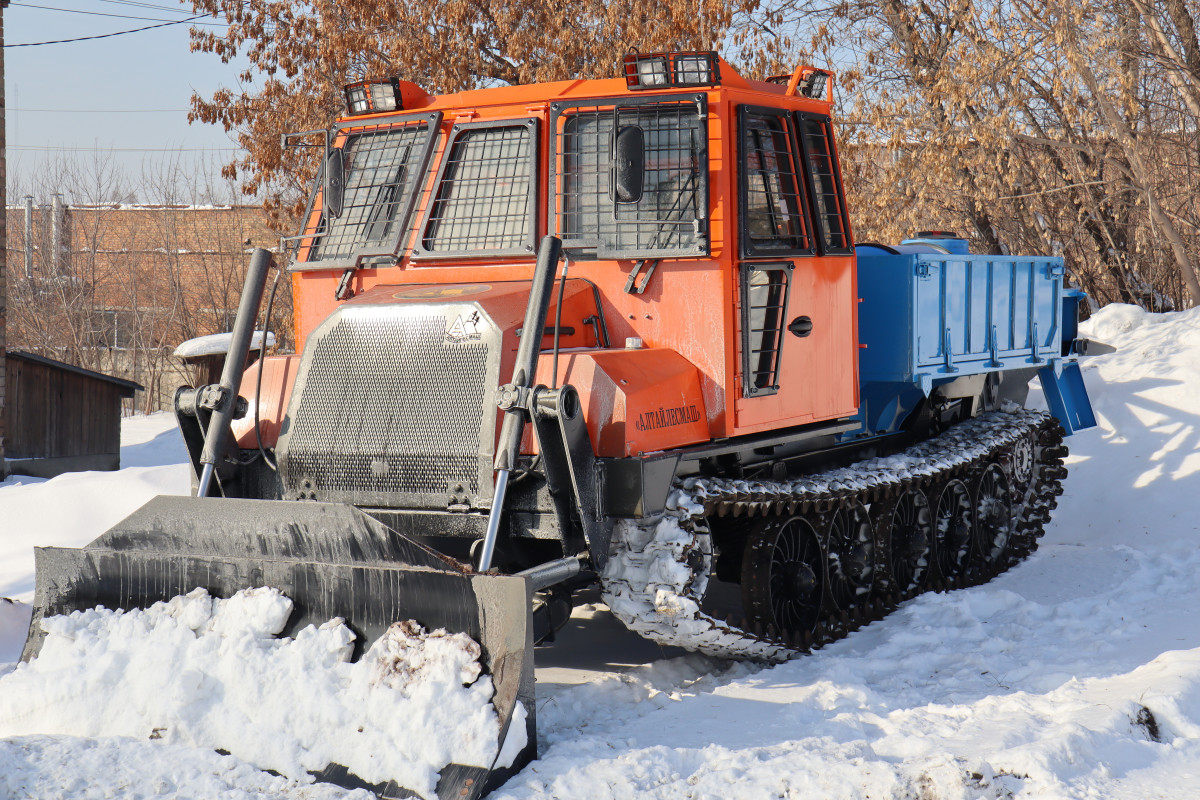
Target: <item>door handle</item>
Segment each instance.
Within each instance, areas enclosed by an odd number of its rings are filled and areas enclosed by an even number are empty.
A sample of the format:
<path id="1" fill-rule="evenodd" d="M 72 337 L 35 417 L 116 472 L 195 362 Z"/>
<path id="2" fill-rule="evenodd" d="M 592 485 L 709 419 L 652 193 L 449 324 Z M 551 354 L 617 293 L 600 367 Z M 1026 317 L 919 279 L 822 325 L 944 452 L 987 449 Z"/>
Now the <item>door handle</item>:
<path id="1" fill-rule="evenodd" d="M 811 318 L 807 316 L 800 316 L 793 320 L 788 326 L 788 330 L 794 335 L 801 338 L 809 336 L 812 333 L 813 325 Z"/>

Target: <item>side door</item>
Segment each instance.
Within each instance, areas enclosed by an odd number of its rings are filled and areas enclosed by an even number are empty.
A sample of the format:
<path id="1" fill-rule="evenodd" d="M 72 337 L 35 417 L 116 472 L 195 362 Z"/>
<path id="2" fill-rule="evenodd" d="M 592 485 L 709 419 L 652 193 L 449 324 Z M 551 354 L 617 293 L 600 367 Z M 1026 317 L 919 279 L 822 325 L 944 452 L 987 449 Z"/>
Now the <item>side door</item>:
<path id="1" fill-rule="evenodd" d="M 738 428 L 765 429 L 835 418 L 853 413 L 856 407 L 856 293 L 848 226 L 829 118 L 772 108 L 743 105 L 738 108 L 739 208 L 738 226 L 739 370 L 740 395 L 736 401 Z"/>

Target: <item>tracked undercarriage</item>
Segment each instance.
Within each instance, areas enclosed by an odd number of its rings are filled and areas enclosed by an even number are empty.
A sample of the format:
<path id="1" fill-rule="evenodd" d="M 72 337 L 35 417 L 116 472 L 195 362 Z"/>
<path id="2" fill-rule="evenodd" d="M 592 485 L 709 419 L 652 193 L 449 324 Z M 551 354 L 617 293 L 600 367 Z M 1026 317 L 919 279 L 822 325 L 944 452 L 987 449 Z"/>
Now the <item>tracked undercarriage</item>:
<path id="1" fill-rule="evenodd" d="M 664 514 L 657 519 L 618 524 L 603 582 L 604 596 L 613 613 L 631 629 L 651 640 L 720 657 L 781 661 L 826 644 L 875 619 L 923 591 L 953 589 L 984 582 L 1034 552 L 1062 488 L 1063 430 L 1053 416 L 1016 407 L 980 416 L 896 454 L 788 481 L 743 481 L 692 477 L 677 483 Z M 718 591 L 722 584 L 740 583 L 740 592 Z"/>

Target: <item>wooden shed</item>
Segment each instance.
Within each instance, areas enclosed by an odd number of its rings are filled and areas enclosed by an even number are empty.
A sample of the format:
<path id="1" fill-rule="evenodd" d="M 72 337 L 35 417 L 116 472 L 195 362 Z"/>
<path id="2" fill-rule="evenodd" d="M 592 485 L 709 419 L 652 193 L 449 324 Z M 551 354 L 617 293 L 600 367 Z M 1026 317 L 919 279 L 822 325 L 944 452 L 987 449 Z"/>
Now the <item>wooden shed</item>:
<path id="1" fill-rule="evenodd" d="M 139 384 L 25 352 L 9 351 L 4 365 L 7 393 L 4 415 L 6 465 L 8 472 L 49 478 L 68 471 L 120 469 L 120 449 L 121 399 L 133 397 L 135 391 L 143 389 Z"/>

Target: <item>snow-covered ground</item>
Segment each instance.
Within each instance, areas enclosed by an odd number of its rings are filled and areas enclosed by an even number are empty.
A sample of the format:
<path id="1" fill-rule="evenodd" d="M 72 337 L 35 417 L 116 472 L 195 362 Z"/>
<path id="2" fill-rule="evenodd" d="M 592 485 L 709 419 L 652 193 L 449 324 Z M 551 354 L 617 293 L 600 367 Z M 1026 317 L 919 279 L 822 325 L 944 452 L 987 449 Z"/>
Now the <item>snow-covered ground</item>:
<path id="1" fill-rule="evenodd" d="M 1200 614 L 1200 501 L 1200 310 L 1153 316 L 1127 306 L 1110 306 L 1085 325 L 1088 336 L 1118 346 L 1118 352 L 1086 359 L 1084 372 L 1101 425 L 1072 437 L 1066 490 L 1038 554 L 985 587 L 922 598 L 813 656 L 765 670 L 659 649 L 623 631 L 599 604 L 581 608 L 556 645 L 538 650 L 538 716 L 542 756 L 493 796 L 499 798 L 909 798 L 916 800 L 1007 798 L 1200 798 Z M 0 677 L 0 748 L 0 797 L 363 798 L 329 786 L 304 786 L 261 772 L 229 756 L 158 741 L 12 733 L 15 683 Z M 29 601 L 33 585 L 33 544 L 81 545 L 154 493 L 188 491 L 182 446 L 163 417 L 126 420 L 121 472 L 76 474 L 45 481 L 18 477 L 0 484 L 0 594 Z M 27 606 L 0 603 L 0 663 L 15 660 L 23 640 Z M 19 730 L 36 732 L 39 715 L 26 713 Z"/>

